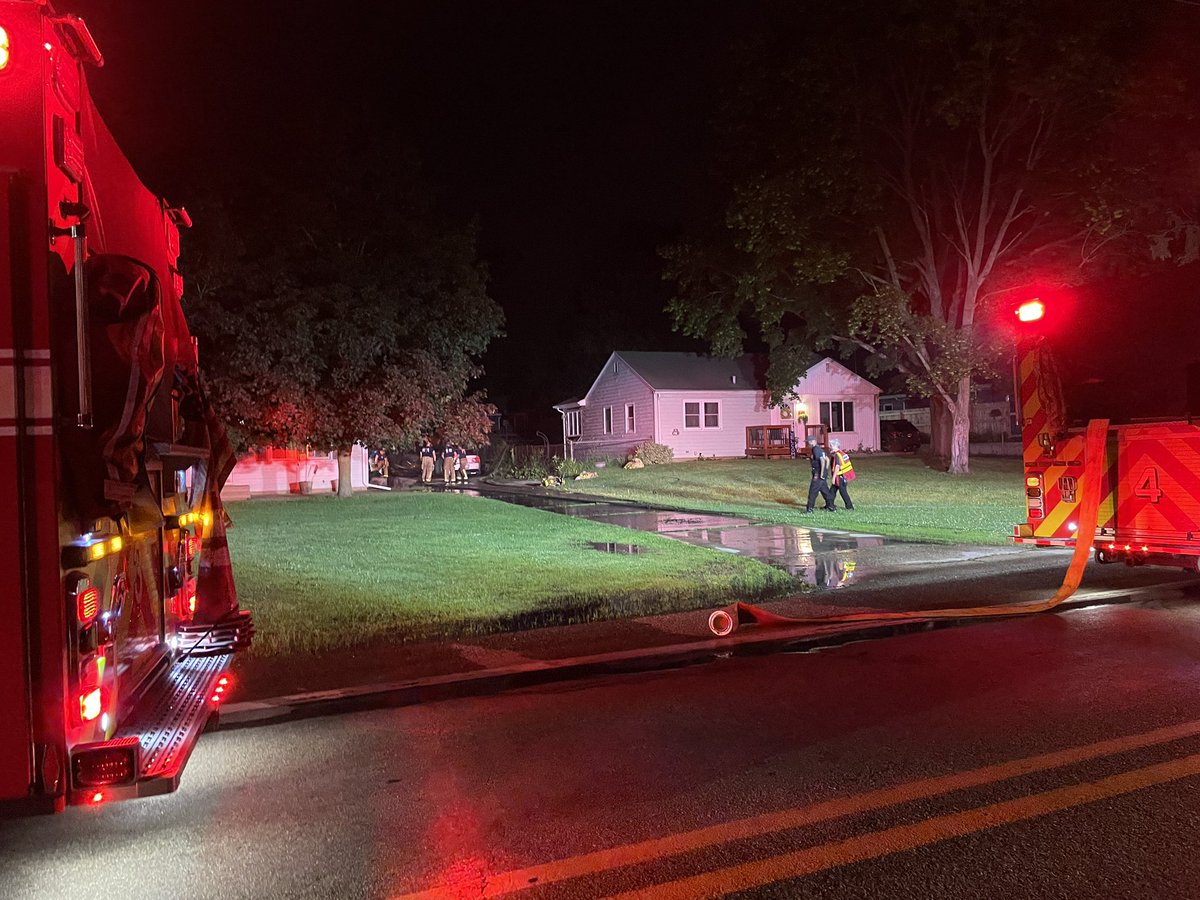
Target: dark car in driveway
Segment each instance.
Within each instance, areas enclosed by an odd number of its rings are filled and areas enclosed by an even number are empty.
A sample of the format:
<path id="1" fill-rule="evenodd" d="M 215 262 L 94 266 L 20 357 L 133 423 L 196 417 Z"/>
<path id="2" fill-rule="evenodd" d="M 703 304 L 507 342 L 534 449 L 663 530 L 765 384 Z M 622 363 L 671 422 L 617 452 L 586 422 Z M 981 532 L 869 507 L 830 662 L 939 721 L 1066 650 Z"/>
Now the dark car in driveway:
<path id="1" fill-rule="evenodd" d="M 921 434 L 914 424 L 904 419 L 880 420 L 881 450 L 887 452 L 915 452 L 920 449 L 921 441 Z"/>

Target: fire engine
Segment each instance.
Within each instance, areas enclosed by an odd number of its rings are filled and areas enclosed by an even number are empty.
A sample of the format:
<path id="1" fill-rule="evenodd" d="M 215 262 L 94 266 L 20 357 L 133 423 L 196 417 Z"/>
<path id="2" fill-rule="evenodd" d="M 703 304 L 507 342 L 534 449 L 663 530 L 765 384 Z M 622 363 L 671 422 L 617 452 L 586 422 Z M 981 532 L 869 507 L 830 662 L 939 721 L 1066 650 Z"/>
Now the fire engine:
<path id="1" fill-rule="evenodd" d="M 1200 409 L 1200 392 L 1193 384 L 1185 419 L 1136 421 L 1109 425 L 1103 451 L 1088 458 L 1084 429 L 1069 426 L 1062 382 L 1043 326 L 1051 310 L 1039 299 L 1020 305 L 1017 315 L 1022 331 L 1018 346 L 1015 377 L 1022 425 L 1026 522 L 1013 527 L 1016 542 L 1045 546 L 1073 546 L 1079 535 L 1083 497 L 1090 480 L 1099 480 L 1099 504 L 1094 535 L 1082 535 L 1091 540 L 1096 561 L 1103 563 L 1122 561 L 1129 565 L 1167 565 L 1200 572 Z"/>
<path id="2" fill-rule="evenodd" d="M 222 428 L 201 387 L 195 348 L 180 307 L 179 229 L 190 224 L 186 213 L 165 203 L 142 185 L 111 135 L 90 96 L 85 70 L 104 61 L 82 19 L 56 12 L 49 0 L 0 0 L 0 443 L 0 813 L 36 812 L 174 790 L 195 743 L 228 689 L 231 654 L 252 639 L 252 619 L 236 605 L 219 490 L 234 460 Z"/>

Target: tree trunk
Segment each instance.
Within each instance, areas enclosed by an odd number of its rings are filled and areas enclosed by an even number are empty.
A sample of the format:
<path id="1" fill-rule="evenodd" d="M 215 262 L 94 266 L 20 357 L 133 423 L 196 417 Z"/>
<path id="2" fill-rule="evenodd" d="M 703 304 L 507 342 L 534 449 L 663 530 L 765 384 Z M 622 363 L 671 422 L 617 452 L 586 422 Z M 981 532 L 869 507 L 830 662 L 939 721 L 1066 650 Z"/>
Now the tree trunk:
<path id="1" fill-rule="evenodd" d="M 351 476 L 351 448 L 343 448 L 339 447 L 337 451 L 338 479 L 337 496 L 341 498 L 353 496 L 353 488 Z"/>
<path id="2" fill-rule="evenodd" d="M 964 377 L 959 381 L 956 400 L 952 408 L 952 433 L 950 459 L 948 471 L 951 474 L 969 474 L 969 440 L 971 420 L 971 385 L 969 377 Z"/>
<path id="3" fill-rule="evenodd" d="M 952 455 L 953 417 L 953 409 L 941 396 L 935 394 L 930 399 L 930 419 L 931 451 L 934 457 L 947 461 Z"/>

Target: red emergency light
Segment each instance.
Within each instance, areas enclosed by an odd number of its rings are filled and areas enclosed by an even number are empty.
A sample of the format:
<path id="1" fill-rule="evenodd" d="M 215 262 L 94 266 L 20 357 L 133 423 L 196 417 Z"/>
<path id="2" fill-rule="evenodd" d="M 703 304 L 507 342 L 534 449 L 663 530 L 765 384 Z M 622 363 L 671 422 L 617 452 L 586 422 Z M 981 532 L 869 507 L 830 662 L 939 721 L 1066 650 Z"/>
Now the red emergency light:
<path id="1" fill-rule="evenodd" d="M 76 594 L 77 617 L 80 624 L 85 626 L 94 621 L 98 614 L 99 608 L 99 592 L 97 588 L 89 584 Z"/>
<path id="2" fill-rule="evenodd" d="M 80 694 L 79 698 L 80 708 L 80 718 L 85 723 L 94 721 L 102 715 L 104 707 L 104 700 L 102 688 L 96 687 Z"/>
<path id="3" fill-rule="evenodd" d="M 113 740 L 84 745 L 76 748 L 72 755 L 72 771 L 74 784 L 79 788 L 94 789 L 86 795 L 89 802 L 98 803 L 104 800 L 104 791 L 95 789 L 113 785 L 130 784 L 136 781 L 140 764 L 140 747 L 138 737 L 126 737 Z"/>
<path id="4" fill-rule="evenodd" d="M 1020 305 L 1016 312 L 1017 317 L 1020 322 L 1027 323 L 1041 320 L 1045 314 L 1045 305 L 1039 299 L 1035 299 L 1026 302 Z"/>
<path id="5" fill-rule="evenodd" d="M 11 52 L 10 41 L 7 30 L 0 26 L 0 71 L 4 70 L 8 67 L 11 57 Z"/>

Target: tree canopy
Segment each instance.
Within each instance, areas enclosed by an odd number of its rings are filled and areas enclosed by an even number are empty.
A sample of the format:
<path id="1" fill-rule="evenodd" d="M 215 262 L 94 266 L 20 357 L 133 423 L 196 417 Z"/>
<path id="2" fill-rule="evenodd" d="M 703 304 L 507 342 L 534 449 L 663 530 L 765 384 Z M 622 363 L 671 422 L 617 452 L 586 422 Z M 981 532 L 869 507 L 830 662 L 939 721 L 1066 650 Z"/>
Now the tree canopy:
<path id="1" fill-rule="evenodd" d="M 1007 347 L 1004 324 L 1015 301 L 1051 285 L 1076 284 L 1121 260 L 1155 256 L 1184 262 L 1197 257 L 1195 199 L 1180 190 L 1179 166 L 1196 166 L 1192 138 L 1196 102 L 1187 91 L 1184 46 L 1173 46 L 1167 13 L 1113 0 L 1099 0 L 1082 13 L 1076 3 L 1022 0 L 852 0 L 811 9 L 785 3 L 756 38 L 743 44 L 720 119 L 726 152 L 718 167 L 730 190 L 723 209 L 663 253 L 678 293 L 668 307 L 678 330 L 709 340 L 716 353 L 737 353 L 748 340 L 759 340 L 771 351 L 769 381 L 777 399 L 792 388 L 820 348 L 866 349 L 874 371 L 900 371 L 912 392 L 931 397 L 953 424 L 938 440 L 954 472 L 967 472 L 971 381 L 999 370 Z"/>
<path id="2" fill-rule="evenodd" d="M 199 209 L 185 256 L 189 321 L 201 344 L 201 360 L 215 398 L 241 444 L 308 445 L 347 452 L 356 440 L 375 446 L 412 446 L 422 435 L 438 433 L 458 442 L 484 443 L 493 409 L 469 384 L 480 372 L 477 360 L 502 327 L 503 313 L 487 293 L 487 269 L 477 256 L 476 228 L 441 222 L 410 161 L 385 171 L 382 165 L 355 165 L 348 161 L 328 164 L 276 191 L 247 211 L 227 202 Z"/>

